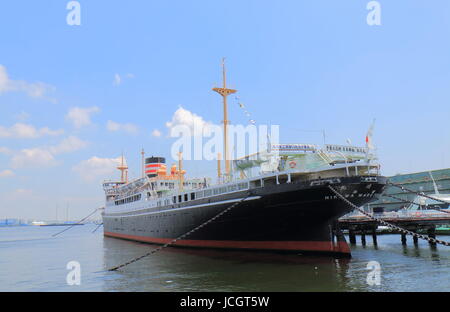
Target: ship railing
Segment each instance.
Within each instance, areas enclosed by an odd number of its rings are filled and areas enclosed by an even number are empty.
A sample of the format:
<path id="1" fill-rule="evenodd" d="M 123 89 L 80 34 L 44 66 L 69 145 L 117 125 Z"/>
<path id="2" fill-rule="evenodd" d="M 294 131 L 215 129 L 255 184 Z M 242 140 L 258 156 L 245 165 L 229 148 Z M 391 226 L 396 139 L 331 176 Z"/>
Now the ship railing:
<path id="1" fill-rule="evenodd" d="M 338 151 L 331 151 L 333 152 L 344 158 L 345 163 L 346 175 L 349 176 L 350 176 L 348 162 L 348 157 L 343 154 L 342 152 Z"/>
<path id="2" fill-rule="evenodd" d="M 322 160 L 328 164 L 332 163 L 333 160 L 332 160 L 328 154 L 328 153 L 323 150 L 319 149 L 318 151 L 317 149 L 317 153 L 322 159 Z"/>
<path id="3" fill-rule="evenodd" d="M 400 210 L 398 211 L 369 213 L 370 215 L 379 219 L 399 220 L 422 219 L 450 219 L 450 215 L 448 213 L 436 211 L 428 210 Z M 359 212 L 352 212 L 347 214 L 340 218 L 342 220 L 349 220 L 349 221 L 353 220 L 364 219 L 368 217 Z"/>

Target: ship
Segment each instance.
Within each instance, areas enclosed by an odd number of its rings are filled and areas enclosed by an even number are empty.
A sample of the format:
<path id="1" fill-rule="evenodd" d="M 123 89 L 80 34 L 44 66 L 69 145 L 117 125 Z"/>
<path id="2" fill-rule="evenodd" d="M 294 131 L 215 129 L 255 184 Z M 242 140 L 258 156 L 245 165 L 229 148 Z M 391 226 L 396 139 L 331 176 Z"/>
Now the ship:
<path id="1" fill-rule="evenodd" d="M 237 91 L 226 87 L 225 65 L 223 63 L 223 87 L 212 89 L 223 97 L 224 113 L 224 152 L 225 172 L 221 174 L 219 157 L 217 181 L 207 178 L 188 178 L 182 164 L 182 154 L 179 152 L 178 165 L 173 163 L 168 171 L 165 157 L 156 156 L 146 157 L 142 149 L 142 177 L 128 181 L 128 167 L 122 154 L 121 162 L 117 169 L 121 171 L 120 181 L 103 181 L 106 201 L 102 214 L 105 236 L 115 238 L 161 245 L 168 244 L 172 247 L 294 253 L 299 254 L 331 255 L 338 257 L 351 257 L 351 251 L 338 225 L 337 219 L 354 209 L 332 192 L 331 187 L 357 206 L 361 206 L 374 200 L 386 187 L 387 178 L 381 175 L 377 159 L 368 147 L 325 144 L 321 146 L 300 143 L 284 144 L 268 143 L 266 148 L 256 153 L 233 160 L 228 158 L 227 133 L 227 96 Z"/>

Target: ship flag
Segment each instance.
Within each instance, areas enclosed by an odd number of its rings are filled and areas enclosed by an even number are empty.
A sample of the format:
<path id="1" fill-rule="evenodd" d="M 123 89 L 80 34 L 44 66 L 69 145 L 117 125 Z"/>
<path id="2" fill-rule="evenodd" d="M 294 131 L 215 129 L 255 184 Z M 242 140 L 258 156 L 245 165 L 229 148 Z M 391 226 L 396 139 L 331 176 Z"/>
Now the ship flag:
<path id="1" fill-rule="evenodd" d="M 370 150 L 374 149 L 373 140 L 372 141 L 373 132 L 375 121 L 376 120 L 374 120 L 371 125 L 366 135 L 366 145 L 369 150 Z"/>

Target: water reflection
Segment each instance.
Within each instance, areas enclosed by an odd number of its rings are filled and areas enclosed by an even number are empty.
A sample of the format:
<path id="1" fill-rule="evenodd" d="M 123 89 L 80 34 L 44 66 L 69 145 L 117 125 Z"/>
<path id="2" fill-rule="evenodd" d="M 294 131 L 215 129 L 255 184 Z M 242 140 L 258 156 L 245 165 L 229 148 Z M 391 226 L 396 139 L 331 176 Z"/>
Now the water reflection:
<path id="1" fill-rule="evenodd" d="M 111 291 L 135 289 L 145 291 L 296 291 L 338 291 L 349 290 L 348 283 L 348 274 L 350 259 L 336 259 L 332 257 L 323 257 L 257 252 L 228 251 L 199 249 L 168 248 L 132 264 L 118 272 L 111 272 L 116 275 L 116 283 L 106 283 L 104 290 Z M 155 246 L 109 238 L 104 238 L 104 263 L 107 268 L 115 266 L 145 253 Z"/>
<path id="2" fill-rule="evenodd" d="M 351 291 L 440 291 L 449 289 L 450 283 L 447 277 L 450 272 L 450 248 L 442 246 L 431 246 L 426 242 L 421 241 L 417 244 L 402 245 L 397 235 L 384 235 L 379 237 L 377 245 L 368 244 L 364 246 L 360 244 L 352 245 L 352 259 L 336 259 L 332 257 L 319 257 L 279 254 L 195 249 L 168 248 L 127 267 L 120 272 L 114 272 L 110 275 L 111 281 L 104 284 L 104 290 L 181 291 Z M 147 252 L 155 246 L 108 238 L 104 239 L 104 266 L 109 267 L 122 263 Z M 378 261 L 381 267 L 382 285 L 367 285 L 367 264 L 371 261 Z"/>
<path id="3" fill-rule="evenodd" d="M 403 247 L 398 235 L 379 235 L 377 247 L 371 241 L 363 248 L 360 243 L 351 246 L 353 259 L 335 259 L 331 257 L 322 257 L 227 251 L 169 248 L 128 266 L 117 272 L 109 272 L 104 269 L 121 264 L 146 253 L 154 246 L 110 238 L 104 238 L 101 232 L 91 233 L 95 226 L 86 226 L 75 228 L 55 238 L 50 238 L 56 229 L 31 227 L 0 229 L 0 291 L 195 291 L 447 291 L 450 287 L 450 248 L 441 245 L 431 246 L 425 241 L 420 240 L 417 245 L 409 242 Z M 82 265 L 82 282 L 80 286 L 68 286 L 66 282 L 67 269 L 66 264 L 74 259 Z M 381 285 L 367 285 L 368 265 L 370 261 L 377 261 L 381 267 Z M 445 237 L 441 240 L 450 240 L 449 236 Z"/>

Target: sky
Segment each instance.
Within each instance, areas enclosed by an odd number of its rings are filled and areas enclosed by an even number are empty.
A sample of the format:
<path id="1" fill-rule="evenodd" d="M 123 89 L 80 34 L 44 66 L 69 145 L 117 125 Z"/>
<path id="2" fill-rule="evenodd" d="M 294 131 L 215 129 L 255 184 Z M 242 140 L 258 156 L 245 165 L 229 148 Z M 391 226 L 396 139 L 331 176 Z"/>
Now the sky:
<path id="1" fill-rule="evenodd" d="M 120 173 L 114 169 L 121 154 L 125 154 L 132 178 L 140 175 L 140 152 L 143 147 L 148 155 L 169 157 L 174 139 L 169 137 L 170 126 L 184 123 L 219 124 L 223 118 L 221 97 L 210 90 L 221 83 L 221 58 L 226 57 L 228 86 L 238 89 L 238 95 L 251 117 L 246 115 L 232 96 L 229 102 L 229 118 L 233 124 L 247 124 L 250 118 L 258 124 L 280 125 L 280 142 L 321 144 L 326 143 L 345 144 L 349 138 L 353 145 L 364 146 L 365 133 L 375 118 L 373 138 L 383 174 L 389 175 L 450 167 L 450 131 L 448 124 L 450 113 L 450 2 L 443 0 L 429 2 L 413 0 L 379 1 L 381 25 L 367 25 L 368 0 L 339 1 L 329 0 L 235 1 L 176 0 L 172 1 L 132 1 L 80 0 L 80 25 L 68 25 L 67 0 L 13 1 L 0 2 L 0 218 L 54 219 L 57 211 L 60 219 L 69 211 L 69 219 L 82 218 L 105 203 L 101 182 L 105 179 L 117 179 Z M 185 168 L 190 176 L 214 175 L 216 162 L 185 161 Z"/>

